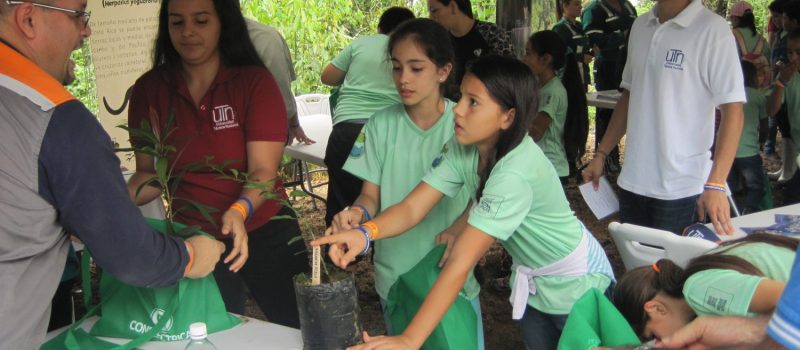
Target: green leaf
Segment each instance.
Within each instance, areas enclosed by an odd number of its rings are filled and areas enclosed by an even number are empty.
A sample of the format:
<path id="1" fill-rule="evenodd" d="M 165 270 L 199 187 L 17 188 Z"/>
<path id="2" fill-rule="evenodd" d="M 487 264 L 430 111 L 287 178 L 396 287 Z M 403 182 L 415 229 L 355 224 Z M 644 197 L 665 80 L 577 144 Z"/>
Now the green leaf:
<path id="1" fill-rule="evenodd" d="M 304 241 L 304 239 L 302 236 L 298 235 L 298 236 L 293 237 L 287 241 L 287 245 L 291 245 L 299 241 Z"/>
<path id="2" fill-rule="evenodd" d="M 156 175 L 158 179 L 162 184 L 167 184 L 169 181 L 168 166 L 168 160 L 165 158 L 158 158 L 155 165 L 156 171 Z"/>
<path id="3" fill-rule="evenodd" d="M 135 194 L 135 199 L 137 199 L 144 188 L 153 184 L 154 184 L 159 187 L 158 184 L 158 179 L 154 176 L 141 183 L 137 188 Z"/>
<path id="4" fill-rule="evenodd" d="M 210 213 L 218 212 L 217 208 L 210 207 L 198 202 L 184 198 L 174 198 L 187 203 L 188 208 L 180 208 L 181 210 L 186 209 L 190 210 L 194 210 L 198 212 L 210 223 L 216 228 L 218 225 L 211 216 Z"/>
<path id="5" fill-rule="evenodd" d="M 289 196 L 292 197 L 303 197 L 308 196 L 308 192 L 307 194 L 306 192 L 301 190 L 296 189 L 291 191 L 290 190 Z"/>

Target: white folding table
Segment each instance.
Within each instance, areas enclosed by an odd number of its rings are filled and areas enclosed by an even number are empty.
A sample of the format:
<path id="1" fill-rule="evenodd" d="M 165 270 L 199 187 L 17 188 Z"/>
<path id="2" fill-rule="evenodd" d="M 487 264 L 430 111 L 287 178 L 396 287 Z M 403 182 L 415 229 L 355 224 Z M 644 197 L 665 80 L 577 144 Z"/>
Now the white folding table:
<path id="1" fill-rule="evenodd" d="M 800 215 L 800 203 L 776 208 L 768 210 L 753 213 L 737 217 L 731 219 L 733 225 L 736 229 L 735 233 L 729 236 L 725 235 L 718 235 L 723 240 L 727 240 L 745 237 L 746 236 L 745 232 L 740 229 L 743 227 L 747 228 L 754 227 L 766 227 L 775 224 L 774 216 L 777 214 Z M 713 225 L 709 223 L 707 226 L 714 230 Z"/>
<path id="2" fill-rule="evenodd" d="M 300 330 L 279 325 L 243 316 L 237 316 L 243 319 L 241 324 L 231 329 L 209 335 L 208 338 L 218 349 L 257 350 L 300 350 L 304 347 Z M 183 350 L 188 343 L 187 340 L 170 342 L 151 341 L 137 347 L 141 349 L 166 350 Z M 80 327 L 88 332 L 93 324 L 98 320 L 98 316 L 91 316 Z M 110 338 L 102 337 L 101 339 L 118 344 L 124 344 L 130 341 L 129 339 Z M 45 341 L 51 339 L 65 330 L 68 326 L 47 333 Z"/>
<path id="3" fill-rule="evenodd" d="M 296 143 L 286 146 L 285 153 L 299 161 L 301 181 L 300 182 L 301 189 L 309 195 L 324 202 L 325 198 L 315 194 L 311 183 L 310 172 L 306 163 L 310 163 L 324 167 L 324 159 L 329 136 L 332 129 L 332 123 L 331 116 L 327 114 L 312 114 L 299 117 L 300 123 L 308 137 L 317 142 L 310 145 L 302 143 Z"/>

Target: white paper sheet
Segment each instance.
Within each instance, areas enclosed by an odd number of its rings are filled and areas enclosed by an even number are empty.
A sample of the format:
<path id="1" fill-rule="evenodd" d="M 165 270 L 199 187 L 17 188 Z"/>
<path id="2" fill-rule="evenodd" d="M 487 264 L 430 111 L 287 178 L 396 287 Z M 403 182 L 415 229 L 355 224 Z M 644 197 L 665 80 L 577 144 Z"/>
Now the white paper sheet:
<path id="1" fill-rule="evenodd" d="M 598 191 L 594 190 L 592 182 L 588 182 L 579 186 L 580 193 L 591 210 L 598 220 L 606 218 L 606 217 L 619 211 L 619 202 L 617 197 L 611 186 L 605 176 L 600 178 Z"/>

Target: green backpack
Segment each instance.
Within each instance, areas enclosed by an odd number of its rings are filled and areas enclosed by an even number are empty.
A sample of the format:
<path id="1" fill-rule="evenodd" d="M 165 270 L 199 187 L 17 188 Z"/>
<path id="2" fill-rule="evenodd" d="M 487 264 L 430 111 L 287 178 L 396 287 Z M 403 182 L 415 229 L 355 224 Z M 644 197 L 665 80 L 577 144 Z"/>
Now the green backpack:
<path id="1" fill-rule="evenodd" d="M 239 318 L 227 312 L 213 274 L 199 279 L 183 279 L 175 286 L 163 288 L 134 287 L 123 283 L 107 273 L 103 273 L 99 286 L 100 303 L 91 310 L 80 320 L 71 326 L 63 333 L 44 344 L 41 349 L 78 349 L 82 348 L 101 349 L 130 349 L 149 341 L 181 341 L 188 340 L 189 324 L 196 322 L 205 322 L 209 333 L 230 329 L 242 322 Z M 90 278 L 88 272 L 89 252 L 84 249 L 83 278 L 86 306 L 91 304 Z M 98 307 L 101 315 L 88 334 L 80 328 L 82 320 L 98 312 Z M 107 337 L 133 339 L 129 343 L 122 345 L 111 344 L 94 337 Z M 162 233 L 166 232 L 166 223 L 162 220 L 146 219 L 150 226 Z M 181 230 L 185 226 L 176 224 L 176 231 Z"/>

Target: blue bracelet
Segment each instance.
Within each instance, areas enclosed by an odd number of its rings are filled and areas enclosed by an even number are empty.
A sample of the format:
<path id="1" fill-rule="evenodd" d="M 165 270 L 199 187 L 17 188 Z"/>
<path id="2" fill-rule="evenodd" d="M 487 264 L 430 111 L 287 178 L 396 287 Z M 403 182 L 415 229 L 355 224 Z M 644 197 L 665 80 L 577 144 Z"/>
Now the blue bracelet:
<path id="1" fill-rule="evenodd" d="M 366 244 L 363 250 L 358 255 L 362 256 L 366 255 L 369 249 L 371 244 L 371 240 L 369 236 L 369 234 L 365 228 L 361 226 L 358 226 L 355 228 L 362 232 L 363 235 L 366 241 Z"/>
<path id="2" fill-rule="evenodd" d="M 254 207 L 251 201 L 248 197 L 244 196 L 237 198 L 246 202 L 248 209 L 248 216 L 245 221 L 246 222 L 250 220 L 253 217 L 254 213 Z"/>
<path id="3" fill-rule="evenodd" d="M 363 213 L 366 218 L 365 222 L 366 221 L 368 221 L 372 219 L 371 215 L 370 214 L 366 208 L 362 205 L 358 204 L 354 204 L 351 206 L 360 208 L 363 212 Z"/>

